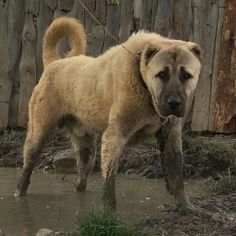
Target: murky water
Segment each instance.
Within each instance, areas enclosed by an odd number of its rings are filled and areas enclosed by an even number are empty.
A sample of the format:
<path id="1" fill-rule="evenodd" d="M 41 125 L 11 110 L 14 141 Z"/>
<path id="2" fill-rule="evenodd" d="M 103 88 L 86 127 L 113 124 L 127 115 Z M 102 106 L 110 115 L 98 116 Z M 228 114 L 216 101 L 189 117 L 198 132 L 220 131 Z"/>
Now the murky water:
<path id="1" fill-rule="evenodd" d="M 81 216 L 93 208 L 97 209 L 101 207 L 101 179 L 100 175 L 96 174 L 91 175 L 89 179 L 87 191 L 84 193 L 77 193 L 73 192 L 72 182 L 75 176 L 68 176 L 62 181 L 63 175 L 52 173 L 34 172 L 31 180 L 31 184 L 29 188 L 27 198 L 15 199 L 13 195 L 17 181 L 21 172 L 19 170 L 7 168 L 0 168 L 0 225 L 6 234 L 12 236 L 16 235 L 18 236 L 25 235 L 29 236 L 34 235 L 41 228 L 47 228 L 61 230 L 69 230 L 74 228 L 76 215 Z M 163 180 L 159 180 L 140 178 L 135 176 L 131 177 L 127 177 L 123 175 L 119 175 L 117 179 L 117 212 L 122 221 L 130 223 L 136 223 L 142 220 L 146 217 L 161 217 L 163 213 L 161 209 L 163 204 L 172 204 L 174 199 L 166 192 Z M 186 189 L 189 196 L 198 196 L 204 194 L 204 185 L 200 182 L 186 182 Z"/>

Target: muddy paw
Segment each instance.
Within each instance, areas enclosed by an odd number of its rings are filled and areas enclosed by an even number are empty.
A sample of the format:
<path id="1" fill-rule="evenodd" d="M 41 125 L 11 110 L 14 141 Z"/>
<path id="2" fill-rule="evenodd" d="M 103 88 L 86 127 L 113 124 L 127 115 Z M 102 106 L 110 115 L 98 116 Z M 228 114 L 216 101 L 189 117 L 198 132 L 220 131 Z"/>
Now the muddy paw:
<path id="1" fill-rule="evenodd" d="M 14 195 L 16 197 L 24 197 L 26 195 L 26 191 L 18 189 L 16 189 Z"/>
<path id="2" fill-rule="evenodd" d="M 183 206 L 179 208 L 180 212 L 182 215 L 191 214 L 197 215 L 201 217 L 206 217 L 208 218 L 213 216 L 214 215 L 210 212 L 205 210 L 198 207 L 196 207 L 191 204 L 187 206 Z"/>
<path id="3" fill-rule="evenodd" d="M 86 190 L 87 184 L 83 182 L 82 182 L 78 184 L 75 184 L 74 182 L 74 191 L 77 192 L 85 192 Z"/>
<path id="4" fill-rule="evenodd" d="M 116 208 L 116 199 L 112 199 L 107 197 L 102 196 L 104 197 L 102 199 L 104 208 L 107 208 L 115 210 Z"/>

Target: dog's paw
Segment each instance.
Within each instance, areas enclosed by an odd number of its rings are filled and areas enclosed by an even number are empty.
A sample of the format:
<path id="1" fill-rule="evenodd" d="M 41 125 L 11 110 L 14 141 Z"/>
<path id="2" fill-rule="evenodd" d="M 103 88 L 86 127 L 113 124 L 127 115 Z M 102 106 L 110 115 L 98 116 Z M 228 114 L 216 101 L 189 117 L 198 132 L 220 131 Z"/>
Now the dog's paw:
<path id="1" fill-rule="evenodd" d="M 183 215 L 192 214 L 197 215 L 201 217 L 207 217 L 205 218 L 213 217 L 213 214 L 210 212 L 203 209 L 199 207 L 196 207 L 191 204 L 189 205 L 187 205 L 179 207 L 179 209 L 178 209 L 181 215 Z"/>
<path id="2" fill-rule="evenodd" d="M 20 190 L 21 189 L 16 189 L 14 193 L 14 197 L 19 198 L 17 197 L 22 197 L 26 196 L 26 191 Z"/>

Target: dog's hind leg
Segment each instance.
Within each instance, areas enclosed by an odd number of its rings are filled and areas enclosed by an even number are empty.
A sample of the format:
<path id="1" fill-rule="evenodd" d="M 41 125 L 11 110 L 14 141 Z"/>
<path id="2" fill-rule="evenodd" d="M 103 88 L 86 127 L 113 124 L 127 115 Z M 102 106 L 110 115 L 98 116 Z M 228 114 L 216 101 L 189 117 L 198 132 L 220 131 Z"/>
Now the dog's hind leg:
<path id="1" fill-rule="evenodd" d="M 57 118 L 52 116 L 48 117 L 44 113 L 48 114 L 46 108 L 47 108 L 45 104 L 39 104 L 38 106 L 34 106 L 34 105 L 30 107 L 29 117 L 28 130 L 27 135 L 25 141 L 23 153 L 24 162 L 23 167 L 23 172 L 18 182 L 16 190 L 14 196 L 23 196 L 26 194 L 28 187 L 30 183 L 30 178 L 34 167 L 37 161 L 43 147 L 47 139 L 51 134 L 54 130 L 57 124 Z M 50 113 L 53 114 L 52 108 Z"/>
<path id="2" fill-rule="evenodd" d="M 94 166 L 95 161 L 96 157 L 96 144 L 94 135 L 90 135 L 85 132 L 81 134 L 80 131 L 82 129 L 74 127 L 73 132 L 72 130 L 71 136 L 72 142 L 77 160 L 77 175 L 75 183 L 74 182 L 75 191 L 80 192 L 82 192 L 86 190 L 87 184 L 87 179 L 89 172 L 91 172 Z"/>
<path id="3" fill-rule="evenodd" d="M 23 155 L 24 159 L 23 172 L 21 176 L 17 185 L 17 188 L 15 192 L 15 196 L 23 196 L 25 195 L 27 190 L 30 183 L 30 179 L 33 169 L 34 168 L 42 149 L 46 140 L 49 134 L 48 131 L 49 126 L 45 131 L 45 128 L 39 129 L 31 127 L 29 130 L 25 141 Z"/>

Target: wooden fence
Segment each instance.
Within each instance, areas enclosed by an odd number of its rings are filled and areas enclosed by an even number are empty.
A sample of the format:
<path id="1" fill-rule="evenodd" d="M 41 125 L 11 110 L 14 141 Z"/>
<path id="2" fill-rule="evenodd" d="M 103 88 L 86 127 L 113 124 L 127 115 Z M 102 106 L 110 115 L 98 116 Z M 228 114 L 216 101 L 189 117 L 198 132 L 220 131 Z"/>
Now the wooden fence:
<path id="1" fill-rule="evenodd" d="M 174 38 L 194 41 L 200 43 L 204 51 L 204 65 L 188 120 L 191 124 L 192 130 L 201 131 L 207 130 L 217 132 L 236 132 L 236 49 L 236 5 L 235 0 L 122 0 L 119 6 L 111 0 L 83 0 L 84 4 L 109 31 L 121 41 L 125 41 L 131 33 L 143 29 L 156 32 Z M 37 83 L 43 70 L 42 61 L 42 38 L 46 28 L 55 18 L 65 15 L 76 17 L 84 24 L 88 39 L 88 55 L 96 56 L 115 44 L 114 40 L 98 25 L 92 19 L 84 10 L 77 0 L 6 0 L 4 4 L 0 5 L 0 128 L 13 127 L 25 127 L 27 123 L 27 107 L 33 88 Z M 68 50 L 68 44 L 65 39 L 61 45 L 61 51 Z"/>

